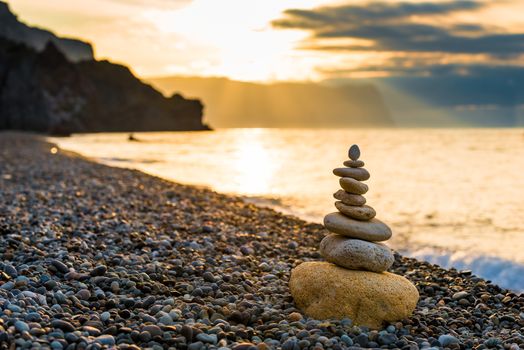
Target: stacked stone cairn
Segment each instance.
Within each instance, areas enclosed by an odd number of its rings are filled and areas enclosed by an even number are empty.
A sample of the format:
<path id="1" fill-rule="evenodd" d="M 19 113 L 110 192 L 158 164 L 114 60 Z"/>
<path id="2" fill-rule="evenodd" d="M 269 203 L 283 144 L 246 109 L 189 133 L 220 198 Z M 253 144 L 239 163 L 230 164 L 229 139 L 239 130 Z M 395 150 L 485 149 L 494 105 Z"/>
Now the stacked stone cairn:
<path id="1" fill-rule="evenodd" d="M 366 200 L 363 196 L 368 190 L 368 186 L 361 182 L 370 179 L 370 173 L 363 168 L 364 162 L 360 160 L 360 151 L 358 145 L 352 145 L 348 153 L 350 159 L 344 162 L 345 167 L 333 169 L 333 173 L 340 178 L 339 183 L 342 189 L 334 193 L 336 212 L 325 215 L 324 226 L 330 233 L 320 242 L 320 252 L 327 262 L 305 262 L 293 269 L 290 281 L 290 289 L 296 304 L 309 316 L 317 319 L 340 318 L 350 318 L 357 324 L 373 328 L 379 328 L 386 322 L 392 322 L 408 317 L 413 311 L 418 301 L 419 295 L 415 286 L 404 277 L 387 272 L 394 262 L 394 256 L 390 248 L 381 242 L 388 240 L 392 234 L 391 229 L 383 222 L 375 218 L 376 212 L 372 207 L 365 205 Z"/>

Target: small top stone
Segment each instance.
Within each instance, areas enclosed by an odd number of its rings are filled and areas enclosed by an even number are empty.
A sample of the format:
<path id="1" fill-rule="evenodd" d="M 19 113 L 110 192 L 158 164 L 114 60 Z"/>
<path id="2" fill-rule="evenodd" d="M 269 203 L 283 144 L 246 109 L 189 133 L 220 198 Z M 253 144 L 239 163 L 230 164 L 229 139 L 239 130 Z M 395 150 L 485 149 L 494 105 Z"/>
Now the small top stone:
<path id="1" fill-rule="evenodd" d="M 354 144 L 349 148 L 348 155 L 350 159 L 356 161 L 360 156 L 360 150 L 358 146 L 359 145 Z"/>

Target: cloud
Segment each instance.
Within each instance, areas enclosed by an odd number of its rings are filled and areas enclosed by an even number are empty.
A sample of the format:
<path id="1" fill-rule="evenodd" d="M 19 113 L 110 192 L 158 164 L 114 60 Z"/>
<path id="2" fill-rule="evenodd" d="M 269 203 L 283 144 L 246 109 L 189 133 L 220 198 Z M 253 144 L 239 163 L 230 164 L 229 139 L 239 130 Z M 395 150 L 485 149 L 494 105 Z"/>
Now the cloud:
<path id="1" fill-rule="evenodd" d="M 448 2 L 403 3 L 385 2 L 376 2 L 359 5 L 350 5 L 328 6 L 320 7 L 312 10 L 292 9 L 286 10 L 284 13 L 287 18 L 273 21 L 274 25 L 282 28 L 305 29 L 327 29 L 333 26 L 341 26 L 350 25 L 354 26 L 372 21 L 384 20 L 401 19 L 416 15 L 426 15 L 445 14 L 461 10 L 474 10 L 482 7 L 483 3 L 472 1 L 450 1 Z"/>
<path id="2" fill-rule="evenodd" d="M 431 21 L 434 15 L 449 15 L 461 11 L 475 11 L 487 7 L 487 2 L 473 1 L 452 1 L 448 2 L 399 3 L 389 2 L 376 2 L 359 5 L 344 5 L 318 8 L 310 10 L 291 9 L 284 12 L 284 18 L 272 22 L 275 27 L 287 29 L 301 29 L 310 31 L 312 35 L 302 48 L 326 51 L 367 51 L 390 52 L 432 52 L 466 54 L 487 54 L 495 56 L 512 56 L 524 53 L 524 33 L 507 33 L 500 30 L 493 32 L 493 28 L 481 24 L 457 23 L 445 27 L 435 19 Z M 371 42 L 367 45 L 357 44 L 326 44 L 325 39 L 361 39 Z M 416 22 L 413 17 L 419 18 Z"/>

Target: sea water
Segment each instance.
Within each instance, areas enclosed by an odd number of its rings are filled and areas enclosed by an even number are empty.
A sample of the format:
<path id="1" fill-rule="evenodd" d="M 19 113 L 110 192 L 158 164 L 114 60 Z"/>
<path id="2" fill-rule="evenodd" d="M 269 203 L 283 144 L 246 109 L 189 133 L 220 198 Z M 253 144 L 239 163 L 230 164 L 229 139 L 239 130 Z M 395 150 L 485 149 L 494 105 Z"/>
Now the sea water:
<path id="1" fill-rule="evenodd" d="M 524 292 L 524 129 L 518 129 L 304 129 L 228 129 L 209 132 L 135 133 L 136 141 L 128 141 L 128 135 L 123 133 L 76 135 L 69 138 L 52 138 L 62 148 L 74 151 L 109 165 L 136 169 L 181 183 L 204 186 L 220 192 L 242 195 L 248 200 L 315 222 L 321 222 L 324 215 L 335 210 L 332 194 L 339 189 L 338 178 L 332 174 L 332 169 L 340 166 L 347 157 L 347 149 L 352 143 L 361 146 L 361 158 L 372 177 L 367 182 L 370 189 L 365 196 L 369 205 L 376 209 L 378 218 L 390 225 L 394 234 L 388 244 L 404 254 L 449 267 L 467 269 L 504 287 Z"/>

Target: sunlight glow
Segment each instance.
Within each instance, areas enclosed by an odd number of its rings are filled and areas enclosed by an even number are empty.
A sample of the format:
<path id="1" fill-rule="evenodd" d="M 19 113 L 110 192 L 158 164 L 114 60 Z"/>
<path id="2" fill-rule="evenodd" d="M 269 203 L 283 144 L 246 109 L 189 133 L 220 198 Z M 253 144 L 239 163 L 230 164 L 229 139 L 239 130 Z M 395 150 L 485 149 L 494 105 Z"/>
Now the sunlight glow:
<path id="1" fill-rule="evenodd" d="M 106 59 L 129 66 L 133 72 L 142 78 L 169 75 L 204 76 L 223 76 L 234 80 L 271 82 L 288 80 L 301 81 L 316 81 L 331 77 L 332 72 L 342 73 L 341 77 L 367 78 L 383 74 L 380 69 L 370 69 L 369 63 L 386 68 L 385 64 L 402 65 L 403 55 L 416 64 L 445 64 L 480 63 L 521 65 L 522 58 L 519 54 L 513 58 L 479 54 L 466 54 L 434 52 L 425 53 L 341 50 L 307 50 L 313 48 L 339 46 L 340 41 L 359 46 L 369 46 L 373 41 L 353 38 L 333 38 L 311 41 L 305 40 L 312 34 L 306 30 L 283 30 L 272 27 L 271 21 L 283 18 L 285 9 L 310 9 L 321 6 L 352 3 L 364 3 L 368 0 L 272 0 L 256 1 L 234 0 L 150 0 L 93 0 L 88 2 L 65 0 L 36 1 L 32 0 L 7 0 L 12 9 L 22 21 L 30 25 L 48 29 L 61 36 L 80 38 L 93 43 L 96 59 Z M 478 11 L 460 11 L 451 14 L 411 17 L 414 23 L 439 23 L 443 28 L 450 27 L 457 23 L 488 24 L 492 33 L 517 33 L 524 30 L 524 23 L 521 19 L 524 3 L 514 0 L 492 2 Z M 391 61 L 393 56 L 400 56 L 397 60 Z M 402 0 L 413 2 L 417 0 Z"/>
<path id="2" fill-rule="evenodd" d="M 262 195 L 271 192 L 271 184 L 277 169 L 278 161 L 270 157 L 270 154 L 263 144 L 264 131 L 260 129 L 250 129 L 245 131 L 237 140 L 235 147 L 236 149 L 232 161 L 232 166 L 231 173 L 234 175 L 232 180 L 235 184 L 238 191 L 247 195 Z"/>
<path id="3" fill-rule="evenodd" d="M 196 0 L 182 9 L 170 11 L 150 10 L 143 15 L 161 32 L 189 38 L 196 43 L 208 47 L 213 52 L 212 59 L 198 60 L 197 65 L 204 75 L 223 75 L 239 80 L 276 80 L 313 79 L 317 77 L 311 67 L 315 54 L 304 57 L 298 52 L 293 50 L 309 34 L 303 31 L 290 30 L 284 31 L 273 28 L 270 23 L 273 19 L 278 18 L 285 9 L 294 6 L 317 5 L 323 2 L 318 0 L 300 1 L 267 1 L 254 3 L 241 0 L 214 1 L 210 0 Z M 172 73 L 193 74 L 194 70 L 182 71 L 171 65 Z"/>

